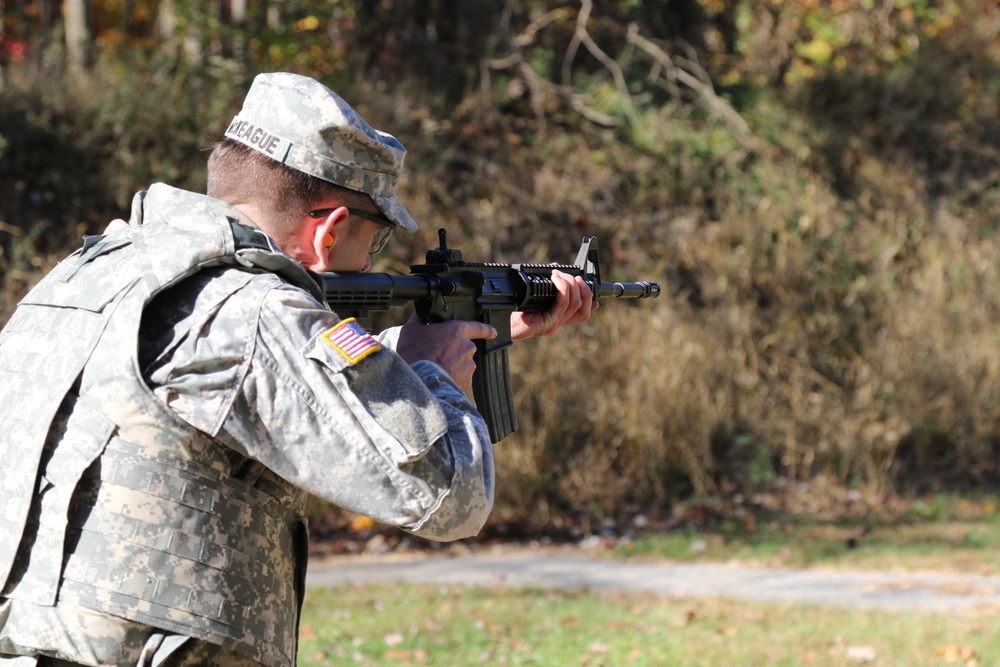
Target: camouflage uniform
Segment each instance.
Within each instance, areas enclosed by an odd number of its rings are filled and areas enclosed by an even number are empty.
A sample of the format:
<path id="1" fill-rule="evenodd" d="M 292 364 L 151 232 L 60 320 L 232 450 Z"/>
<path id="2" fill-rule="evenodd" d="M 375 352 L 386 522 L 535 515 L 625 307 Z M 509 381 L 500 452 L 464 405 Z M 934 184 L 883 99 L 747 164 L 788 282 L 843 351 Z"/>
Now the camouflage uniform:
<path id="1" fill-rule="evenodd" d="M 454 540 L 477 533 L 493 505 L 493 460 L 485 425 L 466 396 L 436 364 L 425 360 L 408 365 L 391 350 L 391 335 L 378 340 L 330 312 L 309 273 L 279 250 L 238 209 L 210 198 L 157 184 L 136 198 L 128 230 L 94 239 L 59 265 L 22 302 L 0 337 L 0 542 L 0 661 L 33 664 L 39 655 L 90 665 L 153 664 L 178 657 L 194 663 L 293 665 L 307 546 L 302 506 L 307 493 L 431 539 Z M 338 98 L 305 77 L 265 75 L 254 88 L 285 87 L 266 101 L 268 112 L 310 100 L 313 115 L 342 128 L 340 136 L 380 145 L 386 153 L 369 163 L 324 163 L 322 141 L 311 152 L 292 148 L 310 143 L 283 122 L 254 115 L 252 88 L 239 122 L 268 127 L 285 142 L 283 159 L 292 167 L 327 174 L 374 192 L 381 210 L 404 229 L 413 222 L 391 191 L 403 159 L 399 142 L 368 127 Z M 262 147 L 278 145 L 254 130 L 245 135 Z M 374 147 L 350 155 L 380 155 Z"/>

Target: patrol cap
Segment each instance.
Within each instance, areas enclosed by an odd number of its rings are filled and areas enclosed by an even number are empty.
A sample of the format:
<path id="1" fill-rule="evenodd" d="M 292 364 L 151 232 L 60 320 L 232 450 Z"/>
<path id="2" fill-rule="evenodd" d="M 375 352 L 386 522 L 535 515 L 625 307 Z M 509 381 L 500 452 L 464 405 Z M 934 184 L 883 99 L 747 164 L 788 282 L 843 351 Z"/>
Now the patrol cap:
<path id="1" fill-rule="evenodd" d="M 334 92 L 311 78 L 293 73 L 279 72 L 259 74 L 253 82 L 240 111 L 226 130 L 225 136 L 240 142 L 294 169 L 346 188 L 367 193 L 385 216 L 399 227 L 414 232 L 418 226 L 393 191 L 402 170 L 406 150 L 396 138 L 373 128 L 348 104 Z"/>

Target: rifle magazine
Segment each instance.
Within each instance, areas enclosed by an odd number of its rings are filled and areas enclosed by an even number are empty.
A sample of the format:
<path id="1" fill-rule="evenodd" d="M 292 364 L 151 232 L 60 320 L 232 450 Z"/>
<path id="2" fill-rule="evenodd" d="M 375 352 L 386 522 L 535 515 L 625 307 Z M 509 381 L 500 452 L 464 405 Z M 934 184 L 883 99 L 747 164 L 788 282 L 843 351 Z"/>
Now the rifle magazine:
<path id="1" fill-rule="evenodd" d="M 518 428 L 510 380 L 508 354 L 508 349 L 504 347 L 488 353 L 477 352 L 475 359 L 477 367 L 473 377 L 473 392 L 477 408 L 486 422 L 492 443 L 497 443 Z"/>

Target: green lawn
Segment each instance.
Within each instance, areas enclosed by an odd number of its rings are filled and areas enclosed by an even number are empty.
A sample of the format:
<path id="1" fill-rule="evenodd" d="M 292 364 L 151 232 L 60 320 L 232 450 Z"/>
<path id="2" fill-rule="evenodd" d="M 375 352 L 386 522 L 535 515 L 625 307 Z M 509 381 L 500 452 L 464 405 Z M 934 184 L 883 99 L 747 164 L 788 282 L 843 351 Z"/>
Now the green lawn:
<path id="1" fill-rule="evenodd" d="M 557 665 L 750 667 L 808 665 L 838 667 L 855 664 L 908 667 L 952 665 L 999 665 L 1000 657 L 1000 617 L 997 612 L 954 615 L 885 612 L 710 600 L 675 600 L 644 594 L 616 594 L 405 584 L 311 590 L 306 601 L 299 658 L 302 665 Z"/>
<path id="2" fill-rule="evenodd" d="M 902 512 L 888 512 L 863 518 L 825 520 L 803 517 L 778 521 L 762 521 L 747 519 L 725 519 L 702 530 L 682 530 L 646 534 L 613 550 L 614 557 L 688 561 L 737 561 L 750 565 L 790 567 L 825 567 L 880 570 L 898 569 L 923 570 L 927 569 L 994 574 L 1000 573 L 1000 504 L 995 497 L 971 499 L 936 496 L 913 502 Z"/>
<path id="3" fill-rule="evenodd" d="M 304 611 L 299 661 L 304 665 L 475 665 L 736 667 L 874 665 L 908 667 L 958 665 L 965 667 L 1000 665 L 1000 608 L 957 613 L 893 612 L 709 599 L 672 599 L 645 594 L 400 584 L 309 590 Z M 905 512 L 857 521 L 822 521 L 805 518 L 781 522 L 722 521 L 703 531 L 675 531 L 647 535 L 607 552 L 611 557 L 695 561 L 738 560 L 746 564 L 869 569 L 949 570 L 994 574 L 1000 572 L 1000 517 L 996 500 L 935 497 L 912 503 Z"/>

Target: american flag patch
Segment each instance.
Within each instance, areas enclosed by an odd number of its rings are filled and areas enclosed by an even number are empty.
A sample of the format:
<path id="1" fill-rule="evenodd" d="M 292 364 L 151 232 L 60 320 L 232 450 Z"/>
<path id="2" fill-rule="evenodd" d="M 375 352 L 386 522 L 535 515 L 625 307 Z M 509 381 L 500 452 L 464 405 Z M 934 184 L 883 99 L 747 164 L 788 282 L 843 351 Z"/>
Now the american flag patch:
<path id="1" fill-rule="evenodd" d="M 347 318 L 322 334 L 322 338 L 328 343 L 352 364 L 356 363 L 370 354 L 381 349 L 380 343 L 367 333 L 354 318 Z"/>

